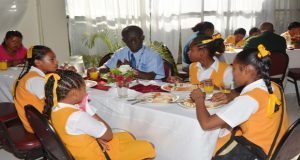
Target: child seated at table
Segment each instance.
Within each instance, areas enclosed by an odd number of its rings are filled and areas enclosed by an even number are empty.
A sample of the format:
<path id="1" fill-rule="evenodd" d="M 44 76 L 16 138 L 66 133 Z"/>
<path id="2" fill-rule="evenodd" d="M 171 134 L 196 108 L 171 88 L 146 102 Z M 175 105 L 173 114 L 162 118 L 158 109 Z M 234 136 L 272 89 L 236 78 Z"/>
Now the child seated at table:
<path id="1" fill-rule="evenodd" d="M 33 133 L 33 131 L 26 117 L 25 113 L 24 106 L 28 104 L 31 104 L 37 108 L 41 113 L 45 105 L 44 98 L 45 100 L 44 89 L 44 84 L 45 84 L 44 80 L 45 74 L 51 72 L 55 72 L 58 67 L 58 62 L 55 53 L 49 48 L 45 46 L 40 45 L 36 45 L 28 49 L 25 66 L 19 76 L 15 83 L 13 92 L 14 97 L 14 101 L 19 117 L 23 123 L 24 127 L 28 132 Z"/>
<path id="2" fill-rule="evenodd" d="M 154 146 L 147 141 L 141 140 L 136 140 L 130 133 L 126 132 L 113 133 L 109 125 L 102 119 L 98 115 L 95 119 L 85 112 L 81 111 L 78 106 L 85 97 L 86 95 L 86 86 L 84 81 L 80 75 L 74 72 L 61 70 L 56 73 L 51 73 L 46 76 L 45 92 L 46 98 L 46 105 L 43 112 L 48 116 L 51 121 L 53 126 L 67 148 L 71 153 L 75 159 L 105 159 L 101 147 L 102 146 L 112 160 L 126 159 L 127 160 L 134 160 L 150 158 L 155 158 L 155 153 Z"/>
<path id="3" fill-rule="evenodd" d="M 269 67 L 270 69 L 270 53 L 261 45 L 259 45 L 259 50 L 255 49 L 244 50 L 236 55 L 233 65 L 233 72 L 235 84 L 238 86 L 245 86 L 240 95 L 223 107 L 224 109 L 212 115 L 209 114 L 204 103 L 205 95 L 199 88 L 191 92 L 191 98 L 196 104 L 197 119 L 204 130 L 209 130 L 226 126 L 233 128 L 239 126 L 241 129 L 242 135 L 248 140 L 262 148 L 263 152 L 267 154 L 269 150 L 279 126 L 282 111 L 284 110 L 283 120 L 281 130 L 277 140 L 277 144 L 287 129 L 288 127 L 288 119 L 285 110 L 286 110 L 280 102 L 281 101 L 280 88 L 274 83 L 270 83 Z M 218 147 L 223 146 L 219 143 L 226 138 L 231 137 L 226 135 L 224 138 L 219 139 Z"/>
<path id="4" fill-rule="evenodd" d="M 212 37 L 203 35 L 200 35 L 194 39 L 190 45 L 189 57 L 192 62 L 190 65 L 189 73 L 190 79 L 190 83 L 200 85 L 208 79 L 212 80 L 214 86 L 218 89 L 225 86 L 231 86 L 232 90 L 234 87 L 232 71 L 232 66 L 224 62 L 219 61 L 216 56 L 217 52 L 223 45 L 223 39 L 219 36 Z M 217 93 L 210 99 L 214 102 L 218 102 L 218 104 L 223 104 L 227 103 L 231 100 L 238 95 L 234 90 L 228 94 Z"/>

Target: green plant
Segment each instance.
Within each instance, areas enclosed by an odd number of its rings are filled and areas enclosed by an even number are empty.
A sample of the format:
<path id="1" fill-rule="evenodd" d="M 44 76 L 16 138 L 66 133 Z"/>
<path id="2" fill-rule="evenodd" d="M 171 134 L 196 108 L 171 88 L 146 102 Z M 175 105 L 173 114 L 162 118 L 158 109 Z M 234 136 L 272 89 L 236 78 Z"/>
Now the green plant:
<path id="1" fill-rule="evenodd" d="M 120 48 L 122 48 L 124 45 L 124 43 L 117 38 L 116 33 L 112 33 L 114 32 L 107 30 L 109 29 L 106 29 L 100 32 L 90 33 L 85 33 L 83 34 L 81 39 L 82 39 L 84 45 L 90 49 L 92 49 L 95 45 L 96 41 L 99 39 L 103 40 L 102 41 L 106 46 L 109 53 L 113 53 Z M 111 40 L 114 38 L 115 38 L 115 41 Z"/>
<path id="2" fill-rule="evenodd" d="M 156 41 L 152 41 L 148 46 L 160 54 L 163 59 L 167 61 L 173 65 L 172 69 L 172 73 L 175 75 L 179 74 L 178 73 L 177 67 L 173 56 L 171 52 L 170 51 L 167 46 L 166 46 L 161 42 Z"/>
<path id="3" fill-rule="evenodd" d="M 100 59 L 101 61 L 102 56 L 98 55 L 81 55 L 83 56 L 83 60 L 85 65 L 85 68 L 96 67 L 100 66 L 99 65 Z"/>

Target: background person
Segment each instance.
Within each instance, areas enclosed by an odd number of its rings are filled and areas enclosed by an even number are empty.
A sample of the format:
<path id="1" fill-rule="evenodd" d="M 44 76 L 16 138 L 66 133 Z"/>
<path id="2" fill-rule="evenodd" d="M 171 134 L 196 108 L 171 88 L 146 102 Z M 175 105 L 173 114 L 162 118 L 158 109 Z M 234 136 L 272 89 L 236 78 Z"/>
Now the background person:
<path id="1" fill-rule="evenodd" d="M 159 54 L 143 44 L 144 38 L 143 32 L 141 28 L 137 26 L 128 26 L 122 30 L 122 39 L 127 46 L 122 48 L 115 53 L 113 55 L 104 65 L 100 67 L 100 73 L 104 73 L 108 72 L 110 68 L 114 68 L 118 67 L 123 64 L 128 64 L 134 69 L 138 72 L 138 78 L 142 79 L 151 80 L 155 79 L 158 80 L 165 78 L 165 74 L 164 69 L 162 57 Z"/>
<path id="2" fill-rule="evenodd" d="M 0 60 L 8 61 L 7 62 L 7 63 L 9 67 L 18 65 L 19 64 L 23 64 L 25 61 L 27 49 L 23 46 L 22 41 L 23 37 L 21 33 L 18 31 L 13 30 L 7 32 L 3 41 L 1 45 L 0 46 Z"/>

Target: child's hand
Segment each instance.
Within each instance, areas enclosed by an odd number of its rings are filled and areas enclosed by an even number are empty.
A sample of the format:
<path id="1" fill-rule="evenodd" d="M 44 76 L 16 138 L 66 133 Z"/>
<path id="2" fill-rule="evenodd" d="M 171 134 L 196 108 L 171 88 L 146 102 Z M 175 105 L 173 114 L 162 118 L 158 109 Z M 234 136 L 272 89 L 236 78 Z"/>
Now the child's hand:
<path id="1" fill-rule="evenodd" d="M 217 92 L 219 93 L 216 93 L 212 96 L 211 101 L 213 102 L 217 102 L 219 104 L 227 104 L 230 100 L 228 96 L 228 94 L 225 94 L 221 92 Z"/>
<path id="2" fill-rule="evenodd" d="M 200 102 L 204 102 L 206 96 L 204 92 L 201 92 L 203 91 L 199 88 L 197 89 L 195 89 L 191 92 L 190 97 L 194 102 L 199 101 Z"/>
<path id="3" fill-rule="evenodd" d="M 99 139 L 97 139 L 98 141 L 102 146 L 104 151 L 109 151 L 110 149 L 110 148 L 107 142 L 103 140 Z"/>

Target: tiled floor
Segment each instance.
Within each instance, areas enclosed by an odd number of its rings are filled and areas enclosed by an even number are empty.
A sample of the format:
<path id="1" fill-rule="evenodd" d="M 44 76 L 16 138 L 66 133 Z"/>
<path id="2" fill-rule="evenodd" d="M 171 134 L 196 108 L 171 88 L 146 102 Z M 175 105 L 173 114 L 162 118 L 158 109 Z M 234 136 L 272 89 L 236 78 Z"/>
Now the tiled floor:
<path id="1" fill-rule="evenodd" d="M 287 103 L 287 110 L 289 118 L 289 123 L 292 124 L 296 119 L 300 117 L 300 107 L 298 107 L 297 99 L 295 94 L 288 94 L 286 95 Z M 0 160 L 19 160 L 16 158 L 11 154 L 2 149 L 0 149 Z"/>

